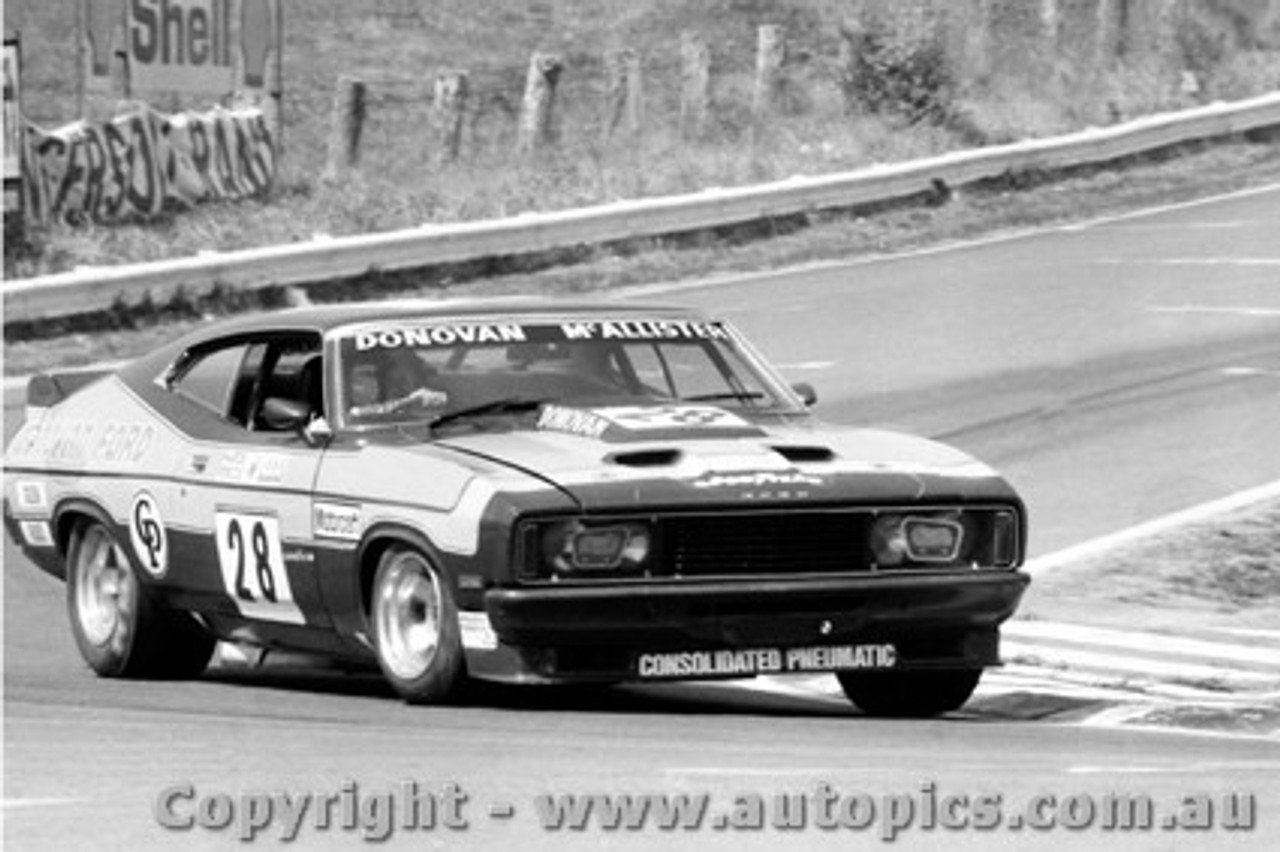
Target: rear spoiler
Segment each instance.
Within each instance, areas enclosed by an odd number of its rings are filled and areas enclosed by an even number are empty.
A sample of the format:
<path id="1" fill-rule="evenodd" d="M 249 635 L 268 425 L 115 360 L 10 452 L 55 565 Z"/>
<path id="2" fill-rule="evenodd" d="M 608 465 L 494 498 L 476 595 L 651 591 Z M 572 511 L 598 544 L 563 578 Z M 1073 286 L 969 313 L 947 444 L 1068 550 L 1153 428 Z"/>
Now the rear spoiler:
<path id="1" fill-rule="evenodd" d="M 36 374 L 29 380 L 27 388 L 27 408 L 47 408 L 64 400 L 83 388 L 113 373 L 113 370 L 87 370 L 74 372 Z"/>

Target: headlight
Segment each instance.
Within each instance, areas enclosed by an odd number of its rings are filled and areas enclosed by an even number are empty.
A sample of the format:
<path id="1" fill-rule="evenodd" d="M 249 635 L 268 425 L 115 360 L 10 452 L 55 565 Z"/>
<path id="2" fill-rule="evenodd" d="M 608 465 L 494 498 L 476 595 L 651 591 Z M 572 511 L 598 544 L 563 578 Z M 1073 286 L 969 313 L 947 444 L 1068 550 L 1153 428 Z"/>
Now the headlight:
<path id="1" fill-rule="evenodd" d="M 907 562 L 934 564 L 952 563 L 959 557 L 965 536 L 964 526 L 957 520 L 946 516 L 896 515 L 882 515 L 872 525 L 869 544 L 879 567 L 895 567 Z"/>
<path id="2" fill-rule="evenodd" d="M 648 558 L 651 547 L 651 535 L 646 525 L 635 523 L 615 523 L 591 526 L 576 520 L 552 525 L 543 530 L 541 541 L 541 551 L 544 564 L 558 575 L 602 571 L 623 571 L 639 568 Z"/>

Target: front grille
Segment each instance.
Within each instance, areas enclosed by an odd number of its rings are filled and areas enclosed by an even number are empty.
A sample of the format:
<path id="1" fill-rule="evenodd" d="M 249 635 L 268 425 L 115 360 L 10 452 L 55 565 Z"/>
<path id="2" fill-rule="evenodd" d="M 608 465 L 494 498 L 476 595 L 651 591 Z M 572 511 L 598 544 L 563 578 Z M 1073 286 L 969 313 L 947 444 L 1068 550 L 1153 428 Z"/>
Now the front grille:
<path id="1" fill-rule="evenodd" d="M 652 551 L 643 564 L 616 571 L 595 571 L 577 576 L 567 572 L 556 576 L 543 553 L 542 531 L 578 521 L 561 519 L 531 519 L 522 525 L 516 544 L 518 570 L 523 581 L 645 579 L 848 573 L 911 569 L 924 570 L 973 567 L 1011 568 L 1020 557 L 1018 516 L 1014 508 L 999 506 L 879 506 L 780 511 L 770 509 L 642 515 L 596 516 L 582 522 L 600 525 L 630 523 L 652 531 Z M 872 547 L 872 527 L 881 515 L 939 514 L 960 520 L 964 528 L 963 544 L 954 562 L 904 562 L 891 569 L 879 569 Z"/>
<path id="2" fill-rule="evenodd" d="M 866 546 L 868 517 L 865 513 L 832 511 L 811 513 L 670 516 L 661 520 L 659 537 L 665 561 L 674 575 L 707 576 L 731 574 L 824 573 L 868 570 L 871 560 Z"/>

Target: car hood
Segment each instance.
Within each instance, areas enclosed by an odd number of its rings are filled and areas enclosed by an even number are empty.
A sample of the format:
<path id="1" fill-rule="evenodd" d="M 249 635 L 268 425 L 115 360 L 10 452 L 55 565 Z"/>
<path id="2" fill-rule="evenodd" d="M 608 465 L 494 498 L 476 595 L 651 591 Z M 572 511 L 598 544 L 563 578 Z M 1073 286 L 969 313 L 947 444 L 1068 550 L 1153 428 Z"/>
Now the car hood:
<path id="1" fill-rule="evenodd" d="M 551 483 L 572 496 L 585 511 L 743 503 L 896 504 L 1016 500 L 1010 487 L 990 468 L 958 450 L 930 440 L 888 431 L 821 425 L 806 417 L 745 419 L 704 406 L 681 409 L 673 419 L 657 414 L 636 428 L 619 427 L 618 410 L 582 409 L 543 411 L 535 426 L 441 436 L 434 444 L 522 471 Z M 640 417 L 653 410 L 627 409 Z"/>

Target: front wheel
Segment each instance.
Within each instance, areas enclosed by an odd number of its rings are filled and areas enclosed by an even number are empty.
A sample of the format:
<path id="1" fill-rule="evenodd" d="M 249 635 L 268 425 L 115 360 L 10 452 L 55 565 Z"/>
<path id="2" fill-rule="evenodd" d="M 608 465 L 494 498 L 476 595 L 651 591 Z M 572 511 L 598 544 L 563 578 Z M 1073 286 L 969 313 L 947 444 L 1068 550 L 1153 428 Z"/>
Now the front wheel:
<path id="1" fill-rule="evenodd" d="M 154 602 L 139 582 L 130 559 L 109 529 L 98 521 L 86 521 L 74 533 L 69 550 L 67 578 L 67 604 L 74 638 L 85 662 L 100 676 L 130 678 L 193 678 L 206 668 L 216 642 L 185 613 L 172 612 Z"/>
<path id="2" fill-rule="evenodd" d="M 371 607 L 377 657 L 384 675 L 399 694 L 410 704 L 423 704 L 443 702 L 458 688 L 464 677 L 465 669 L 456 605 L 447 580 L 418 550 L 394 545 L 381 557 L 374 581 Z"/>
<path id="3" fill-rule="evenodd" d="M 956 710 L 965 704 L 976 688 L 982 673 L 981 669 L 855 672 L 839 672 L 837 677 L 846 696 L 858 707 L 870 716 L 904 718 L 925 718 Z"/>

